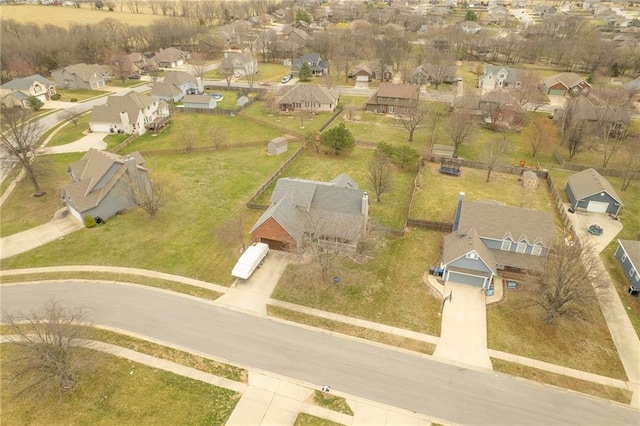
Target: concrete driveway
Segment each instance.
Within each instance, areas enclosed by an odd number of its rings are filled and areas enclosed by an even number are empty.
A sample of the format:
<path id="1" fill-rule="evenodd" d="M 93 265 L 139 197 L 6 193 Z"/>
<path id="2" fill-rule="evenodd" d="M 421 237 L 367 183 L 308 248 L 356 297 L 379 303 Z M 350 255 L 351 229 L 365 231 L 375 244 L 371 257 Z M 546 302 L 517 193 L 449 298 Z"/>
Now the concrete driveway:
<path id="1" fill-rule="evenodd" d="M 291 254 L 275 250 L 270 250 L 264 261 L 263 266 L 256 270 L 248 280 L 242 280 L 238 279 L 228 291 L 214 302 L 217 305 L 233 309 L 255 313 L 267 316 L 266 305 L 286 266 L 294 260 L 295 256 Z"/>
<path id="2" fill-rule="evenodd" d="M 103 140 L 107 135 L 106 133 L 89 133 L 76 141 L 68 144 L 52 147 L 47 147 L 38 151 L 38 154 L 53 154 L 79 152 L 85 152 L 92 148 L 100 150 L 106 149 L 107 145 Z"/>
<path id="3" fill-rule="evenodd" d="M 58 211 L 51 221 L 45 224 L 0 239 L 0 259 L 7 258 L 30 250 L 60 238 L 85 226 L 76 219 L 67 213 L 65 208 Z"/>
<path id="4" fill-rule="evenodd" d="M 469 285 L 450 282 L 446 282 L 444 290 L 445 297 L 441 328 L 441 336 L 433 356 L 441 359 L 488 369 L 492 369 L 487 346 L 486 307 L 485 293 L 483 289 Z"/>
<path id="5" fill-rule="evenodd" d="M 576 232 L 578 239 L 584 244 L 592 245 L 596 253 L 601 253 L 623 228 L 623 226 L 621 222 L 601 213 L 587 212 L 583 210 L 578 210 L 574 213 L 567 213 L 570 220 Z M 588 233 L 588 228 L 595 224 L 599 226 L 603 229 L 602 235 L 597 236 Z M 568 211 L 570 204 L 565 204 L 565 210 Z"/>

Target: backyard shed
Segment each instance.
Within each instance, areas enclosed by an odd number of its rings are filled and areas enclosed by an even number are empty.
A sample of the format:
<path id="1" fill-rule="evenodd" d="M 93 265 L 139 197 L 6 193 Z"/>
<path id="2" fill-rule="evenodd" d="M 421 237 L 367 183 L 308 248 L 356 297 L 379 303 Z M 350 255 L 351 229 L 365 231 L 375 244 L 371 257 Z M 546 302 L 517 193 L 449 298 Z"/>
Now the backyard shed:
<path id="1" fill-rule="evenodd" d="M 583 208 L 590 212 L 613 214 L 618 214 L 623 204 L 620 198 L 610 183 L 595 170 L 590 168 L 569 176 L 565 189 L 571 205 L 571 209 Z"/>
<path id="2" fill-rule="evenodd" d="M 211 96 L 205 95 L 186 95 L 183 99 L 183 104 L 185 108 L 204 109 L 215 109 L 218 103 Z"/>
<path id="3" fill-rule="evenodd" d="M 522 184 L 524 188 L 533 190 L 537 187 L 538 181 L 538 177 L 535 172 L 528 170 L 523 172 L 522 177 Z"/>
<path id="4" fill-rule="evenodd" d="M 284 137 L 279 137 L 269 141 L 267 149 L 269 155 L 278 155 L 284 153 L 288 150 L 288 140 Z"/>
<path id="5" fill-rule="evenodd" d="M 244 106 L 245 105 L 249 102 L 249 98 L 247 96 L 243 95 L 244 96 L 240 96 L 237 100 L 237 106 L 240 107 Z"/>

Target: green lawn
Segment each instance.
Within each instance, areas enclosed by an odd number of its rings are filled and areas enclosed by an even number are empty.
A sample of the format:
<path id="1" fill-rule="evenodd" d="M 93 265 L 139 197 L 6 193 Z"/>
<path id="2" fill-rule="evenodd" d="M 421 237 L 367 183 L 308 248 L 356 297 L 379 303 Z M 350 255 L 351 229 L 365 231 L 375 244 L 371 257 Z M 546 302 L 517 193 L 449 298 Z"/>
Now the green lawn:
<path id="1" fill-rule="evenodd" d="M 55 212 L 64 206 L 60 199 L 62 187 L 71 182 L 66 170 L 69 163 L 79 160 L 83 154 L 79 153 L 42 155 L 36 157 L 35 168 L 42 171 L 43 175 L 39 179 L 41 189 L 47 193 L 41 197 L 33 197 L 34 189 L 30 182 L 25 179 L 19 182 L 9 197 L 2 206 L 2 225 L 0 229 L 0 236 L 4 237 L 33 227 L 47 222 L 52 219 Z"/>
<path id="2" fill-rule="evenodd" d="M 348 259 L 342 259 L 338 265 L 330 271 L 331 276 L 338 275 L 341 279 L 340 284 L 318 282 L 316 276 L 310 271 L 312 264 L 288 266 L 273 294 L 274 298 L 310 307 L 435 335 L 440 334 L 440 319 L 438 315 L 441 304 L 440 299 L 433 297 L 422 280 L 423 275 L 430 265 L 438 264 L 441 254 L 442 233 L 412 230 L 403 238 L 376 237 L 374 247 L 370 255 L 374 258 L 363 264 L 357 264 Z"/>
<path id="3" fill-rule="evenodd" d="M 113 134 L 108 134 L 103 140 L 107 145 L 106 149 L 107 151 L 111 151 L 111 150 L 131 136 L 132 135 L 115 133 Z"/>
<path id="4" fill-rule="evenodd" d="M 123 153 L 161 149 L 184 149 L 184 130 L 190 128 L 195 129 L 194 141 L 196 147 L 212 146 L 209 135 L 209 128 L 216 127 L 224 132 L 224 144 L 230 145 L 241 144 L 249 142 L 265 142 L 265 151 L 267 142 L 275 137 L 282 136 L 282 132 L 239 117 L 191 113 L 182 113 L 172 115 L 170 123 L 167 129 L 156 135 L 149 132 L 137 138 L 123 150 Z"/>
<path id="5" fill-rule="evenodd" d="M 245 93 L 233 90 L 207 90 L 206 94 L 218 93 L 223 95 L 223 101 L 217 101 L 217 109 L 236 110 L 238 109 L 237 100 L 239 96 L 246 96 L 251 99 L 255 98 L 258 95 L 255 92 Z"/>
<path id="6" fill-rule="evenodd" d="M 224 284 L 232 282 L 230 272 L 238 256 L 241 236 L 249 243 L 249 235 L 240 234 L 240 227 L 236 226 L 233 238 L 217 236 L 228 227 L 228 221 L 247 215 L 244 205 L 258 188 L 288 157 L 284 156 L 268 156 L 262 147 L 255 147 L 204 153 L 146 157 L 146 165 L 154 178 L 170 182 L 168 187 L 169 199 L 156 218 L 150 219 L 140 208 L 110 219 L 106 225 L 78 231 L 56 241 L 3 261 L 3 268 L 11 268 L 76 264 L 92 264 L 136 267 L 166 272 Z M 26 197 L 12 196 L 3 207 L 3 211 L 12 204 L 18 213 Z M 249 158 L 253 159 L 251 168 L 239 166 Z M 60 191 L 59 187 L 50 193 L 58 199 Z"/>
<path id="7" fill-rule="evenodd" d="M 76 348 L 77 351 L 84 351 L 86 356 L 92 355 L 97 365 L 92 371 L 83 373 L 78 377 L 79 385 L 59 403 L 56 397 L 42 398 L 14 398 L 13 388 L 6 379 L 8 371 L 6 362 L 17 355 L 15 348 L 8 344 L 3 344 L 1 354 L 4 379 L 1 394 L 3 424 L 35 424 L 96 425 L 139 424 L 222 425 L 227 421 L 240 396 L 233 391 L 181 376 L 110 355 L 94 352 L 88 349 Z"/>
<path id="8" fill-rule="evenodd" d="M 440 163 L 428 163 L 422 169 L 420 177 L 420 186 L 417 191 L 410 215 L 412 218 L 446 222 L 452 222 L 460 191 L 465 193 L 465 199 L 469 201 L 484 200 L 494 200 L 506 203 L 507 206 L 522 207 L 536 210 L 555 212 L 545 180 L 540 179 L 537 188 L 533 191 L 525 191 L 518 179 L 517 175 L 493 172 L 489 183 L 486 182 L 486 170 L 463 167 L 461 176 L 457 177 L 446 175 L 439 173 Z"/>
<path id="9" fill-rule="evenodd" d="M 303 413 L 299 413 L 296 418 L 295 423 L 294 421 L 294 426 L 342 426 L 342 424 L 334 422 L 333 421 L 318 417 L 309 414 Z"/>
<path id="10" fill-rule="evenodd" d="M 374 156 L 372 149 L 356 148 L 352 154 L 341 156 L 328 155 L 323 153 L 315 153 L 312 148 L 307 148 L 298 158 L 283 171 L 280 177 L 291 177 L 322 181 L 330 181 L 341 173 L 345 172 L 355 180 L 361 189 L 367 190 L 370 194 L 370 216 L 374 222 L 399 230 L 404 226 L 412 191 L 412 183 L 416 172 L 415 166 L 403 169 L 394 165 L 394 175 L 391 191 L 382 195 L 380 204 L 375 201 L 375 196 L 368 181 L 368 164 Z M 275 185 L 275 181 L 271 187 L 265 191 L 257 201 L 263 204 L 268 204 L 272 192 Z"/>
<path id="11" fill-rule="evenodd" d="M 254 82 L 268 82 L 277 83 L 286 75 L 290 74 L 290 68 L 280 64 L 264 63 L 260 63 L 258 66 L 258 70 L 257 74 L 254 79 Z M 242 78 L 237 80 L 241 82 L 245 82 L 246 78 Z"/>
<path id="12" fill-rule="evenodd" d="M 138 80 L 134 79 L 128 79 L 126 77 L 123 83 L 122 79 L 117 78 L 113 78 L 115 79 L 108 81 L 108 86 L 110 86 L 122 88 L 129 88 L 141 85 L 147 84 L 147 81 Z"/>
<path id="13" fill-rule="evenodd" d="M 76 141 L 84 136 L 83 132 L 89 129 L 88 122 L 90 114 L 84 114 L 78 121 L 76 126 L 70 122 L 60 129 L 52 138 L 47 145 L 47 147 L 51 147 L 63 145 Z"/>
<path id="14" fill-rule="evenodd" d="M 271 110 L 267 108 L 268 101 L 257 101 L 242 112 L 240 116 L 245 116 L 252 117 L 277 127 L 290 130 L 293 132 L 305 134 L 309 133 L 313 133 L 317 131 L 332 117 L 333 113 L 325 112 L 320 112 L 313 114 L 299 112 L 285 113 Z"/>
<path id="15" fill-rule="evenodd" d="M 77 99 L 77 102 L 82 102 L 88 99 L 111 94 L 113 93 L 111 91 L 101 90 L 75 89 L 66 89 L 56 88 L 57 93 L 61 95 L 60 101 L 71 102 L 71 99 Z"/>

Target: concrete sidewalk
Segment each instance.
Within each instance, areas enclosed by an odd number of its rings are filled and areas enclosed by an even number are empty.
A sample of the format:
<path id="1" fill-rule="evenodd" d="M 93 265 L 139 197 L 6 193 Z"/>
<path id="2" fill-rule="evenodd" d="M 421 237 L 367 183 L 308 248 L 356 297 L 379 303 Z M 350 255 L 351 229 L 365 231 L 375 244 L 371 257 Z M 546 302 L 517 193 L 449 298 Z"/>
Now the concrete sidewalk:
<path id="1" fill-rule="evenodd" d="M 0 259 L 7 258 L 33 249 L 40 246 L 59 239 L 70 233 L 78 230 L 84 228 L 83 224 L 69 214 L 64 214 L 66 208 L 58 211 L 52 220 L 45 224 L 0 239 Z"/>

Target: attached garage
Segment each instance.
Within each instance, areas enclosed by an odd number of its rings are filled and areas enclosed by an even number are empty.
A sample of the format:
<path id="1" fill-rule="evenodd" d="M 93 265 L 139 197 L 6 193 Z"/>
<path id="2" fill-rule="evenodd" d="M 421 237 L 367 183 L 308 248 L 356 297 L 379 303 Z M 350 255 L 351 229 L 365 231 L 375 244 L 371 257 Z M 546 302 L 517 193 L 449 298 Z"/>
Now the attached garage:
<path id="1" fill-rule="evenodd" d="M 449 266 L 446 270 L 446 272 L 443 278 L 445 282 L 452 282 L 470 285 L 478 287 L 486 287 L 488 284 L 488 280 L 490 279 L 489 274 L 485 274 L 480 271 L 465 270 L 465 269 Z"/>
<path id="2" fill-rule="evenodd" d="M 81 214 L 74 208 L 70 205 L 67 204 L 67 208 L 70 214 L 82 223 L 84 223 L 84 219 L 83 219 Z"/>
<path id="3" fill-rule="evenodd" d="M 259 242 L 267 244 L 269 247 L 269 249 L 283 251 L 288 251 L 289 245 L 287 242 L 283 241 L 279 241 L 271 239 L 263 238 L 259 238 Z"/>

